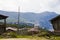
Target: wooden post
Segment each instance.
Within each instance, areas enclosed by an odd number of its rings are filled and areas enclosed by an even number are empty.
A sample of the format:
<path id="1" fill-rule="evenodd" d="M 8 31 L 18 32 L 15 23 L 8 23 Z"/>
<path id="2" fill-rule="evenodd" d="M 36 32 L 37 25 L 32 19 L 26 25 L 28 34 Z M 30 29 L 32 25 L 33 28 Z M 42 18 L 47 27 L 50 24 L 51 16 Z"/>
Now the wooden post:
<path id="1" fill-rule="evenodd" d="M 4 33 L 6 30 L 6 19 L 4 19 Z"/>

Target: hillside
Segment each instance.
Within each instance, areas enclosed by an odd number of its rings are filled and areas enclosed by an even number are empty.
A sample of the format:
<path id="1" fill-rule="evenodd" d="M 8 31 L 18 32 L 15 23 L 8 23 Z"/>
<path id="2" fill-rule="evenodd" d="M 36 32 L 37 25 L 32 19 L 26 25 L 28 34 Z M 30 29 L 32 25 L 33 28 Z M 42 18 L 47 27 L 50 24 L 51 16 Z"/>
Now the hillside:
<path id="1" fill-rule="evenodd" d="M 49 20 L 50 20 L 55 17 L 59 15 L 54 12 L 50 12 L 46 11 L 47 12 L 38 13 L 28 12 L 22 13 L 24 12 L 20 12 L 20 22 L 29 23 L 36 23 L 37 22 L 38 23 L 40 27 L 45 28 L 51 30 L 52 29 L 53 30 L 52 26 Z M 17 22 L 18 18 L 18 14 L 17 13 L 19 12 L 13 12 L 1 11 L 0 9 L 0 14 L 6 15 L 9 16 L 7 20 L 7 23 L 14 22 L 12 23 Z"/>

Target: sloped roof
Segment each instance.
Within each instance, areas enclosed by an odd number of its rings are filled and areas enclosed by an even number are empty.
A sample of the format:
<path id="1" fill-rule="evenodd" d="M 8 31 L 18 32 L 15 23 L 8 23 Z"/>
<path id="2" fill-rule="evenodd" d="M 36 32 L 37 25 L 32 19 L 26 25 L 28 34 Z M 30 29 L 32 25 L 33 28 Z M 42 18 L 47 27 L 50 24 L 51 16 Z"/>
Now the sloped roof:
<path id="1" fill-rule="evenodd" d="M 0 13 L 0 19 L 5 19 L 9 16 L 2 15 Z"/>
<path id="2" fill-rule="evenodd" d="M 17 28 L 11 27 L 7 27 L 6 30 L 10 30 L 17 31 Z"/>
<path id="3" fill-rule="evenodd" d="M 39 31 L 39 29 L 37 28 L 31 28 L 31 29 L 27 31 Z"/>
<path id="4" fill-rule="evenodd" d="M 50 21 L 54 20 L 59 17 L 60 17 L 60 15 L 57 15 L 57 16 L 51 19 Z"/>

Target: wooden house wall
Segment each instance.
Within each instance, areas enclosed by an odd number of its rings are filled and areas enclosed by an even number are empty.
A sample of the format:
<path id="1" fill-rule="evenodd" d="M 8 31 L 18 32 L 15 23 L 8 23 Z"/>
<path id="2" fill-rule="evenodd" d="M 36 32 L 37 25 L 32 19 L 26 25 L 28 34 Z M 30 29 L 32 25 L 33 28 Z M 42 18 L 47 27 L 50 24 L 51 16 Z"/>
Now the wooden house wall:
<path id="1" fill-rule="evenodd" d="M 51 21 L 51 22 L 53 26 L 54 30 L 60 30 L 60 17 L 59 17 L 55 19 Z"/>
<path id="2" fill-rule="evenodd" d="M 4 33 L 6 31 L 4 27 L 0 27 L 0 34 Z"/>

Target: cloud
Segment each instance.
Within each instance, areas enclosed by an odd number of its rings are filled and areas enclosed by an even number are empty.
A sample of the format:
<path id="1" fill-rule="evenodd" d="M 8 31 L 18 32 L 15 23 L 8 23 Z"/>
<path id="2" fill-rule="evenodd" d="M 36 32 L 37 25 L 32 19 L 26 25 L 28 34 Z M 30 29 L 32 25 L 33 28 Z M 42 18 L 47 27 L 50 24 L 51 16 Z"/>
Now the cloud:
<path id="1" fill-rule="evenodd" d="M 0 10 L 3 10 L 12 11 L 16 10 L 17 6 L 18 6 L 16 0 L 0 0 Z"/>
<path id="2" fill-rule="evenodd" d="M 60 13 L 60 0 L 0 0 L 0 10 L 13 11 L 18 11 L 18 6 L 20 6 L 20 11 L 23 12 L 38 12 L 49 11 L 53 11 L 59 13 Z"/>
<path id="3" fill-rule="evenodd" d="M 60 0 L 26 0 L 26 2 L 23 2 L 22 6 L 21 11 L 26 11 L 37 12 L 50 11 L 58 12 L 59 14 L 60 6 Z"/>
<path id="4" fill-rule="evenodd" d="M 41 10 L 44 11 L 56 11 L 54 10 L 58 11 L 55 9 L 57 9 L 60 4 L 59 5 L 60 1 L 58 0 L 41 0 L 40 4 L 41 6 Z"/>

